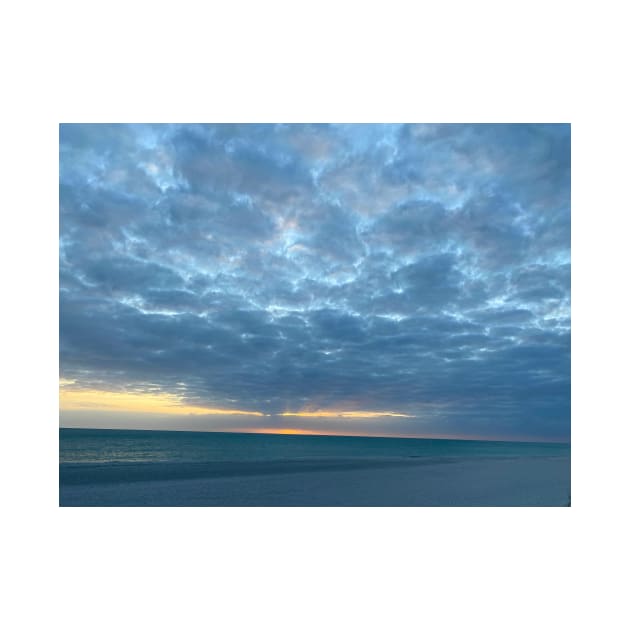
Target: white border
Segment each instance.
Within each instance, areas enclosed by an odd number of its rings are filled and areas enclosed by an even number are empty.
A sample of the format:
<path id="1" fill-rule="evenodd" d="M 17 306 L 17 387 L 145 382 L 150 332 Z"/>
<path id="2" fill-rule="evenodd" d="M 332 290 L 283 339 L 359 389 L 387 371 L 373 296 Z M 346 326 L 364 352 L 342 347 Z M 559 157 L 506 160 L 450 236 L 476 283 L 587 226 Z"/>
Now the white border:
<path id="1" fill-rule="evenodd" d="M 628 558 L 624 526 L 627 432 L 625 315 L 620 297 L 626 294 L 625 230 L 618 225 L 625 218 L 627 166 L 627 99 L 623 95 L 627 36 L 618 4 L 604 1 L 588 11 L 572 3 L 439 2 L 412 10 L 400 3 L 270 2 L 231 2 L 228 10 L 209 3 L 9 3 L 0 16 L 4 65 L 3 172 L 5 177 L 4 304 L 6 414 L 3 470 L 9 509 L 4 537 L 5 627 L 124 628 L 184 628 L 210 624 L 222 629 L 258 627 L 290 628 L 355 627 L 503 628 L 616 627 L 627 614 L 622 607 L 623 579 L 615 572 Z M 571 122 L 573 134 L 573 509 L 61 509 L 57 507 L 57 123 L 83 121 L 274 121 Z"/>

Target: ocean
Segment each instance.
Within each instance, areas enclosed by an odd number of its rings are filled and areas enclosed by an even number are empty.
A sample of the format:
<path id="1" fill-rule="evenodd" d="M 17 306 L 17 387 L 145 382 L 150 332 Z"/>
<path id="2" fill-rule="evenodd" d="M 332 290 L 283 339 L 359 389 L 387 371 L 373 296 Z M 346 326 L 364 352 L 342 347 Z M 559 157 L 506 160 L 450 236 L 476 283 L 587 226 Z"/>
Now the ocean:
<path id="1" fill-rule="evenodd" d="M 488 476 L 493 469 L 512 463 L 508 471 L 525 470 L 515 481 L 519 491 L 553 463 L 570 462 L 570 446 L 563 444 L 427 439 L 166 431 L 80 429 L 59 429 L 60 455 L 60 505 L 381 505 L 454 504 L 446 494 L 448 475 L 472 463 Z M 391 484 L 375 495 L 375 480 L 380 482 L 391 478 Z M 470 479 L 462 478 L 459 486 L 465 488 Z M 490 485 L 501 481 L 490 476 Z M 467 505 L 465 492 L 461 501 Z"/>

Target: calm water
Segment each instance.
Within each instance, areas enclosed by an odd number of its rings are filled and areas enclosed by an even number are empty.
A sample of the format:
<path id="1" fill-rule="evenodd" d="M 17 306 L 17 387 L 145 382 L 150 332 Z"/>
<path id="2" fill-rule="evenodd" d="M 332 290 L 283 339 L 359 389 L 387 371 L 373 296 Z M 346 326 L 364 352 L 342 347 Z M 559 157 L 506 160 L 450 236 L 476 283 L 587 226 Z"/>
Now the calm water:
<path id="1" fill-rule="evenodd" d="M 60 429 L 60 463 L 104 464 L 109 463 L 180 463 L 241 462 L 292 460 L 377 458 L 496 457 L 541 456 L 568 455 L 570 446 L 562 444 L 554 444 L 427 439 L 383 438 L 338 436 L 281 435 L 203 432 L 112 430 L 89 429 Z"/>
<path id="2" fill-rule="evenodd" d="M 543 457 L 569 455 L 569 445 L 551 444 L 420 439 L 218 433 L 83 429 L 60 429 L 60 483 L 77 483 L 184 478 L 266 473 L 327 468 L 353 468 L 361 466 L 398 465 L 411 462 L 418 463 L 454 458 Z"/>
<path id="3" fill-rule="evenodd" d="M 153 431 L 60 429 L 60 505 L 447 505 L 565 505 L 569 494 L 568 472 L 570 449 L 569 445 L 447 440 Z"/>

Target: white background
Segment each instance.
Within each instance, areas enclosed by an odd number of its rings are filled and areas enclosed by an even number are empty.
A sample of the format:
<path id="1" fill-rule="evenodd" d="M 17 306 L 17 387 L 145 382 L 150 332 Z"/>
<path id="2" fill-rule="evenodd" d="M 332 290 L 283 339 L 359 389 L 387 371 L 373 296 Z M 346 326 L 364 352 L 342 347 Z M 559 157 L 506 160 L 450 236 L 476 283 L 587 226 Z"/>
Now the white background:
<path id="1" fill-rule="evenodd" d="M 546 2 L 360 2 L 233 2 L 220 9 L 211 2 L 83 2 L 5 2 L 0 10 L 1 73 L 3 334 L 2 527 L 2 625 L 6 628 L 292 628 L 520 628 L 627 627 L 627 543 L 628 417 L 627 271 L 628 151 L 627 30 L 620 3 Z M 242 509 L 74 509 L 57 507 L 58 245 L 58 126 L 60 122 L 131 122 L 396 122 L 572 122 L 573 318 L 572 508 Z"/>

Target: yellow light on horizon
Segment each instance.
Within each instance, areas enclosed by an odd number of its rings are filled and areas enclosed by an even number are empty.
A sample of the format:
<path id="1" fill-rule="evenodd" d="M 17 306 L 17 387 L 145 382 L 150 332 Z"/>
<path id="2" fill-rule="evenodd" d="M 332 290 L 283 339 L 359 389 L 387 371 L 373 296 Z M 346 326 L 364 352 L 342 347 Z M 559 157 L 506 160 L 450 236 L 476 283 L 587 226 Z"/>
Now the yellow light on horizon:
<path id="1" fill-rule="evenodd" d="M 93 410 L 169 414 L 174 415 L 204 415 L 255 416 L 259 417 L 275 415 L 285 417 L 318 418 L 357 418 L 362 419 L 396 417 L 409 418 L 414 416 L 393 411 L 346 410 L 326 409 L 288 411 L 278 414 L 267 414 L 257 411 L 208 407 L 188 404 L 184 400 L 181 395 L 157 391 L 110 391 L 94 389 L 84 389 L 77 387 L 76 380 L 60 379 L 60 410 Z M 307 429 L 284 428 L 279 430 L 287 433 L 307 432 Z"/>
<path id="2" fill-rule="evenodd" d="M 280 416 L 305 417 L 331 417 L 354 418 L 366 418 L 389 417 L 414 417 L 407 414 L 387 411 L 346 411 L 324 410 L 318 410 L 316 411 L 284 412 Z"/>
<path id="3" fill-rule="evenodd" d="M 93 410 L 116 411 L 188 415 L 234 415 L 265 416 L 262 412 L 231 409 L 213 408 L 186 404 L 180 396 L 168 393 L 115 392 L 90 389 L 67 389 L 62 382 L 60 389 L 60 410 Z"/>

